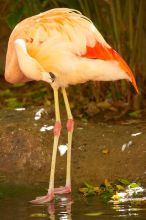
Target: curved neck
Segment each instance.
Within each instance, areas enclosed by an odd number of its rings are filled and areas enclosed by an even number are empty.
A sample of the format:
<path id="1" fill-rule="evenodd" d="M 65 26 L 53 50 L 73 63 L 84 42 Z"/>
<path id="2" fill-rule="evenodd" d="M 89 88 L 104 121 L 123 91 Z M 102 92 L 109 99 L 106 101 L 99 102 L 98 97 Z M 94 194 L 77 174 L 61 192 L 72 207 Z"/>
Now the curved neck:
<path id="1" fill-rule="evenodd" d="M 42 79 L 41 72 L 45 72 L 44 71 L 43 67 L 39 64 L 37 60 L 36 60 L 28 54 L 27 50 L 26 43 L 23 39 L 18 39 L 14 41 L 15 45 L 15 48 L 18 60 L 19 65 L 21 70 L 27 78 L 29 78 L 35 80 L 40 80 Z"/>

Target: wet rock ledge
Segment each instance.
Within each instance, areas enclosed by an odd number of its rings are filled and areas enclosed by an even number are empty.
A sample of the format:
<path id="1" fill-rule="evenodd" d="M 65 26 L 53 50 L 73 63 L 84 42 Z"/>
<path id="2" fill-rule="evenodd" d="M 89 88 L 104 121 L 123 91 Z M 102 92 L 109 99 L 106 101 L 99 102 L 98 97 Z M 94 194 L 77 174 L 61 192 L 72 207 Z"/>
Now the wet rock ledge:
<path id="1" fill-rule="evenodd" d="M 73 140 L 72 155 L 72 183 L 78 185 L 86 181 L 94 184 L 101 181 L 106 178 L 113 180 L 121 177 L 136 181 L 139 180 L 144 183 L 146 183 L 146 122 L 135 121 L 132 123 L 128 121 L 124 121 L 112 123 L 92 122 L 83 123 L 83 122 L 76 120 Z M 36 113 L 40 108 L 36 109 L 30 109 L 22 111 L 10 110 L 0 110 L 0 182 L 35 184 L 39 184 L 48 182 L 49 178 L 53 138 L 53 134 L 52 130 L 44 131 L 39 130 L 45 125 L 52 126 L 54 123 L 53 113 L 49 112 L 44 112 L 39 120 L 34 119 Z M 58 184 L 63 184 L 65 179 L 66 161 L 66 155 L 61 157 L 58 151 L 57 159 L 55 179 Z M 60 144 L 66 144 L 67 136 L 65 125 L 66 118 L 63 118 L 63 128 L 61 133 Z"/>

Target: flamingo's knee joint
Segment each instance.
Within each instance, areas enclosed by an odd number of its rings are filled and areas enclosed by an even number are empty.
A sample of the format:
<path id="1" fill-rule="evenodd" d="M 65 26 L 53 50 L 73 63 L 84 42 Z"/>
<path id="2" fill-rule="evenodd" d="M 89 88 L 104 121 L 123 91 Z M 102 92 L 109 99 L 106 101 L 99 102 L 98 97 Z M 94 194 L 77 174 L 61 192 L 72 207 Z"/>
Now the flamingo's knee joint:
<path id="1" fill-rule="evenodd" d="M 67 122 L 67 126 L 66 124 L 67 128 L 68 133 L 69 132 L 73 132 L 74 128 L 74 119 L 68 119 Z"/>
<path id="2" fill-rule="evenodd" d="M 60 136 L 61 126 L 62 128 L 61 123 L 60 121 L 56 121 L 54 128 L 54 136 Z"/>

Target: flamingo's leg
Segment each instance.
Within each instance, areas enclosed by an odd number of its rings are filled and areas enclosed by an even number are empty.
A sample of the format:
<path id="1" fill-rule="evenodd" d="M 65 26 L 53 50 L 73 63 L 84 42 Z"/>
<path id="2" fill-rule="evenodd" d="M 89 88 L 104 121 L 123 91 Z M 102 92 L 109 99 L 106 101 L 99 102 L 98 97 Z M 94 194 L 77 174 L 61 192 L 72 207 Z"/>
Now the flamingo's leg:
<path id="1" fill-rule="evenodd" d="M 31 201 L 32 203 L 39 204 L 45 203 L 51 201 L 54 197 L 54 180 L 55 170 L 56 160 L 57 148 L 60 134 L 61 126 L 60 114 L 59 107 L 58 93 L 58 89 L 54 88 L 54 96 L 55 106 L 55 110 L 56 122 L 54 128 L 54 137 L 53 150 L 51 166 L 50 177 L 49 187 L 47 195 L 42 197 L 38 197 L 34 200 Z"/>
<path id="2" fill-rule="evenodd" d="M 67 94 L 65 88 L 62 88 L 62 91 L 64 100 L 67 113 L 68 120 L 67 121 L 68 140 L 68 144 L 67 147 L 68 145 L 67 156 L 67 160 L 66 177 L 66 183 L 65 187 L 63 187 L 55 188 L 55 194 L 57 194 L 70 193 L 71 191 L 71 149 L 72 141 L 72 137 L 74 126 L 74 122 L 72 114 L 70 108 L 69 102 L 67 96 Z"/>

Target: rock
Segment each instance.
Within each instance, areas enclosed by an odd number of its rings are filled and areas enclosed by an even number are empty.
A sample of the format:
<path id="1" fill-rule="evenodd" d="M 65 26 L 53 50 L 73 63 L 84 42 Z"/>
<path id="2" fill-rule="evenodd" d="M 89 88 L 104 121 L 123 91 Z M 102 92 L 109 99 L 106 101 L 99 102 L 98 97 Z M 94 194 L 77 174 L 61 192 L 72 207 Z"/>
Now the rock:
<path id="1" fill-rule="evenodd" d="M 146 162 L 145 158 L 146 150 L 146 136 L 145 123 L 136 123 L 127 125 L 93 122 L 84 123 L 76 120 L 75 127 L 82 127 L 82 129 L 75 129 L 73 138 L 72 159 L 72 183 L 78 185 L 86 181 L 87 182 L 95 183 L 103 181 L 105 178 L 112 181 L 120 177 L 132 180 L 139 180 L 146 184 Z M 53 138 L 53 134 L 52 130 L 47 130 L 43 132 L 40 132 L 40 128 L 45 125 L 52 126 L 54 125 L 54 119 L 51 114 L 46 111 L 44 112 L 39 120 L 34 119 L 36 112 L 40 109 L 27 109 L 23 111 L 9 110 L 0 110 L 0 181 L 3 181 L 13 183 L 39 184 L 48 182 L 50 169 Z M 62 184 L 65 182 L 66 162 L 66 154 L 61 158 L 58 151 L 57 159 L 55 179 L 58 184 Z M 63 126 L 59 144 L 66 144 L 67 142 L 66 121 L 65 123 L 64 117 L 62 122 Z M 123 151 L 121 150 L 124 143 L 128 143 L 131 139 L 132 145 L 127 148 Z M 102 154 L 101 150 L 104 146 L 108 146 L 108 154 Z M 141 132 L 141 135 L 132 137 L 131 134 Z"/>

